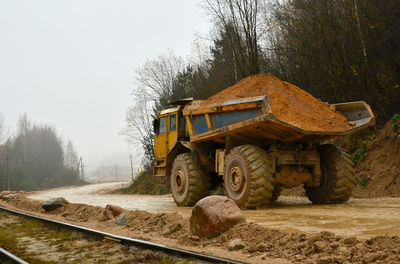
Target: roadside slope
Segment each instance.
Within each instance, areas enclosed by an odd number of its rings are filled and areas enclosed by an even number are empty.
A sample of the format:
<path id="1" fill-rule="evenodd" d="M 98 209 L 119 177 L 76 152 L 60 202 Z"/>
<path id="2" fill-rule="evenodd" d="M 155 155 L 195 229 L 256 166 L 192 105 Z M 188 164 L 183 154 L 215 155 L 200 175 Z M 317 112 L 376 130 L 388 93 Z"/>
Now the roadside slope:
<path id="1" fill-rule="evenodd" d="M 366 157 L 360 162 L 356 168 L 356 173 L 360 176 L 360 180 L 364 178 L 368 185 L 366 186 L 358 185 L 353 194 L 354 197 L 363 198 L 389 196 L 400 196 L 400 137 L 398 130 L 394 129 L 394 121 L 391 120 L 379 131 L 375 139 L 370 142 L 366 145 Z"/>

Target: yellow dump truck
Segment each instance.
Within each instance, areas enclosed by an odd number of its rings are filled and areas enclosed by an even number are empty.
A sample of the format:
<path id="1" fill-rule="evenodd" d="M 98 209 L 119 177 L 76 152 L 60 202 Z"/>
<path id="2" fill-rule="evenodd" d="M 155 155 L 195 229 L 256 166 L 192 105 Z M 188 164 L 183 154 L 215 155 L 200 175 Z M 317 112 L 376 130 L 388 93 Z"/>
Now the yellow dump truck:
<path id="1" fill-rule="evenodd" d="M 227 101 L 210 106 L 196 107 L 199 103 L 190 98 L 170 103 L 176 107 L 161 111 L 154 121 L 155 143 L 155 154 L 154 175 L 170 177 L 172 194 L 177 206 L 191 206 L 210 193 L 210 189 L 219 184 L 224 187 L 226 195 L 232 199 L 242 208 L 254 208 L 265 205 L 277 199 L 282 187 L 290 188 L 303 184 L 309 199 L 314 203 L 324 204 L 344 202 L 348 200 L 356 183 L 352 161 L 349 155 L 336 146 L 328 143 L 333 139 L 374 124 L 375 118 L 369 106 L 364 101 L 329 105 L 331 108 L 345 116 L 353 126 L 345 131 L 307 131 L 277 119 L 269 105 L 268 96 L 260 96 Z"/>

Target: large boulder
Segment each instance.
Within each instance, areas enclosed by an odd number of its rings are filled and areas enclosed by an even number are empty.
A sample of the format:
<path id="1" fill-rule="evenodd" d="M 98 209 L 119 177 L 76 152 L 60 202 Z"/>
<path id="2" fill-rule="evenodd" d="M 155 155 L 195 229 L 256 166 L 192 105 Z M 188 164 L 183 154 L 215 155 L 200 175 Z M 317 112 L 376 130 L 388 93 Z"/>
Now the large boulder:
<path id="1" fill-rule="evenodd" d="M 111 211 L 109 210 L 104 210 L 102 214 L 99 219 L 101 221 L 107 221 L 115 217 L 113 216 Z"/>
<path id="2" fill-rule="evenodd" d="M 105 209 L 106 211 L 110 211 L 114 217 L 118 216 L 125 211 L 124 209 L 118 206 L 110 205 L 106 205 Z"/>
<path id="3" fill-rule="evenodd" d="M 196 235 L 200 237 L 208 237 L 206 238 L 214 237 L 238 223 L 245 221 L 245 219 L 239 207 L 235 203 L 234 201 L 225 196 L 221 196 L 213 195 L 204 198 L 197 202 L 195 206 L 193 207 L 192 212 L 190 219 L 190 229 L 192 234 Z"/>
<path id="4" fill-rule="evenodd" d="M 118 216 L 125 212 L 126 211 L 122 208 L 118 206 L 110 205 L 106 205 L 105 209 L 100 217 L 100 221 L 107 221 L 111 219 L 115 219 Z"/>
<path id="5" fill-rule="evenodd" d="M 51 211 L 66 205 L 69 203 L 65 198 L 59 197 L 58 198 L 54 198 L 46 201 L 41 205 L 43 209 L 47 211 Z"/>

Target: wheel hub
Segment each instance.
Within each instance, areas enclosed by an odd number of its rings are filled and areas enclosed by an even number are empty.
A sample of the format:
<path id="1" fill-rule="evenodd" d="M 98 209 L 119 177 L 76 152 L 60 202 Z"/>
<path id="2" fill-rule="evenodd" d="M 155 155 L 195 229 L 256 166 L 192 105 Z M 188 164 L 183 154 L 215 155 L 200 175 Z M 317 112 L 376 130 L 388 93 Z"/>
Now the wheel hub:
<path id="1" fill-rule="evenodd" d="M 245 179 L 244 176 L 244 172 L 240 166 L 238 165 L 237 165 L 233 167 L 232 168 L 230 171 L 229 183 L 231 188 L 234 192 L 240 192 L 243 188 Z"/>
<path id="2" fill-rule="evenodd" d="M 175 189 L 178 193 L 182 193 L 184 191 L 185 187 L 186 180 L 185 175 L 185 171 L 184 173 L 183 169 L 178 169 L 175 174 L 175 182 L 174 180 L 175 185 Z"/>

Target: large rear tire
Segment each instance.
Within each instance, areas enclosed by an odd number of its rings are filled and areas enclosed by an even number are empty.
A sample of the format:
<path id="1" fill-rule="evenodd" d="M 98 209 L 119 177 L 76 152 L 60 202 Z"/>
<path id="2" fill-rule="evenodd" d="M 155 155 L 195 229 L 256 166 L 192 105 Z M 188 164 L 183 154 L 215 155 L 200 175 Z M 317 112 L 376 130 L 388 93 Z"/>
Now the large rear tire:
<path id="1" fill-rule="evenodd" d="M 334 145 L 323 145 L 319 147 L 319 152 L 321 160 L 321 186 L 314 188 L 306 187 L 306 194 L 310 201 L 315 204 L 327 204 L 344 203 L 349 199 L 356 184 L 356 179 L 354 171 L 354 164 L 349 155 L 342 149 Z"/>
<path id="2" fill-rule="evenodd" d="M 196 162 L 191 153 L 185 153 L 178 155 L 175 159 L 171 170 L 171 174 L 170 178 L 171 182 L 171 190 L 175 203 L 179 206 L 192 206 L 198 201 L 207 195 L 210 187 L 210 179 L 208 174 L 204 172 L 200 165 Z"/>
<path id="3" fill-rule="evenodd" d="M 236 204 L 241 208 L 252 209 L 270 202 L 274 188 L 274 173 L 272 165 L 272 158 L 262 149 L 258 147 L 250 145 L 243 145 L 233 148 L 226 157 L 224 179 L 224 185 L 227 196 L 235 201 Z"/>

